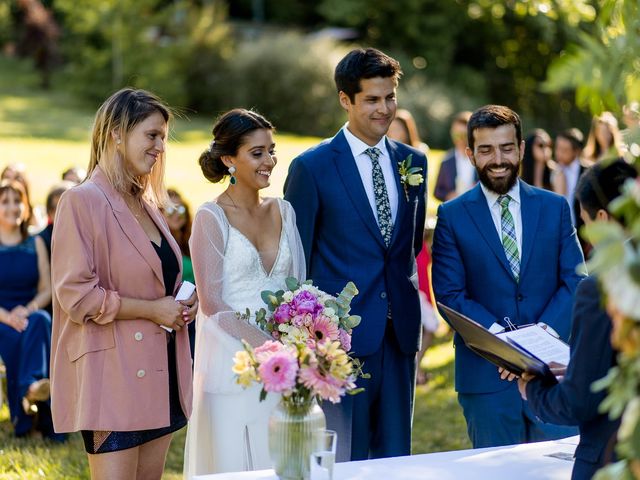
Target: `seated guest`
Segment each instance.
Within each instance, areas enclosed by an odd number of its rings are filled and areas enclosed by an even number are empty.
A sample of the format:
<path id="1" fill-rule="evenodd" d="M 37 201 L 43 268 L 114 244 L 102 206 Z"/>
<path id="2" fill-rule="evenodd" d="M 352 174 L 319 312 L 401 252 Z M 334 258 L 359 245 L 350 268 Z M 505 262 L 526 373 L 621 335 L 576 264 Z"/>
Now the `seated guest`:
<path id="1" fill-rule="evenodd" d="M 70 181 L 63 181 L 51 189 L 48 194 L 46 200 L 47 222 L 47 226 L 38 235 L 44 240 L 47 250 L 49 260 L 51 255 L 51 241 L 53 229 L 53 225 L 58 202 L 63 193 L 74 185 L 74 183 Z"/>
<path id="2" fill-rule="evenodd" d="M 524 373 L 518 384 L 522 398 L 528 401 L 529 406 L 541 420 L 558 424 L 579 425 L 580 441 L 575 454 L 576 458 L 572 478 L 576 480 L 590 479 L 599 468 L 612 459 L 613 445 L 619 421 L 611 421 L 606 414 L 599 413 L 598 408 L 605 396 L 605 392 L 592 393 L 591 388 L 593 382 L 605 376 L 611 367 L 616 364 L 616 355 L 610 343 L 611 321 L 604 309 L 596 277 L 587 277 L 578 285 L 573 311 L 572 332 L 570 338 L 570 360 L 562 381 L 556 385 L 546 385 L 539 379 Z M 610 220 L 607 210 L 608 203 L 620 194 L 620 187 L 626 180 L 637 176 L 635 169 L 623 161 L 619 160 L 607 166 L 598 164 L 586 171 L 581 178 L 576 193 L 580 202 L 582 219 L 587 223 L 597 220 Z"/>
<path id="3" fill-rule="evenodd" d="M 575 190 L 580 176 L 586 168 L 582 160 L 582 153 L 584 146 L 584 138 L 582 132 L 574 127 L 563 131 L 556 135 L 554 155 L 557 166 L 553 172 L 551 178 L 552 190 L 557 193 L 565 197 L 569 205 L 573 225 L 577 228 L 582 224 L 579 213 L 579 209 L 575 195 Z"/>
<path id="4" fill-rule="evenodd" d="M 62 180 L 71 182 L 75 184 L 79 184 L 85 180 L 87 173 L 85 169 L 79 167 L 73 166 L 63 171 L 62 176 Z"/>
<path id="5" fill-rule="evenodd" d="M 28 208 L 27 194 L 20 182 L 4 180 L 0 184 L 0 270 L 0 354 L 6 367 L 9 410 L 16 437 L 39 432 L 48 438 L 61 439 L 53 433 L 49 403 L 49 362 L 51 331 L 51 320 L 49 315 L 41 309 L 51 302 L 51 289 L 49 263 L 45 245 L 40 237 L 29 236 L 27 228 Z"/>
<path id="6" fill-rule="evenodd" d="M 0 174 L 0 180 L 15 181 L 19 182 L 22 186 L 26 194 L 27 202 L 27 223 L 30 232 L 34 233 L 39 231 L 41 229 L 40 220 L 38 217 L 37 213 L 33 208 L 31 202 L 29 181 L 27 180 L 26 171 L 26 166 L 21 163 L 13 163 L 15 164 L 10 164 L 5 167 Z"/>

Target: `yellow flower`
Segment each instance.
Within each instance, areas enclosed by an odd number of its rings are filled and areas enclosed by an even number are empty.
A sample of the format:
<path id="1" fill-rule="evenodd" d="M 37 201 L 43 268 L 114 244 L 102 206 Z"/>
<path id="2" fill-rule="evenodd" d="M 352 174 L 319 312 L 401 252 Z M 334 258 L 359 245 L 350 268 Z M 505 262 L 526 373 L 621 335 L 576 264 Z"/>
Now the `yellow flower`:
<path id="1" fill-rule="evenodd" d="M 237 383 L 247 388 L 257 378 L 254 366 L 251 357 L 247 351 L 237 351 L 234 357 L 234 365 L 231 370 L 238 376 Z"/>

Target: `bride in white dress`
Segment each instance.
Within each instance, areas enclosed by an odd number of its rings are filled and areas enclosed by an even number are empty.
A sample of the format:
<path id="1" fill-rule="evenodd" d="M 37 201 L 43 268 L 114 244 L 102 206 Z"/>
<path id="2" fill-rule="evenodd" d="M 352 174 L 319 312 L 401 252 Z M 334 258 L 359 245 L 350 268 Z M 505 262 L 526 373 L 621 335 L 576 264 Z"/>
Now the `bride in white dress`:
<path id="1" fill-rule="evenodd" d="M 232 370 L 234 353 L 242 348 L 241 342 L 221 328 L 219 322 L 235 318 L 235 311 L 245 312 L 247 306 L 252 312 L 264 306 L 260 296 L 261 291 L 284 289 L 286 277 L 292 276 L 302 280 L 305 274 L 304 255 L 296 225 L 293 207 L 283 199 L 259 198 L 259 190 L 268 186 L 271 172 L 276 163 L 271 123 L 252 111 L 235 109 L 219 118 L 213 130 L 214 140 L 208 150 L 201 155 L 200 162 L 205 177 L 215 183 L 230 175 L 230 186 L 214 201 L 203 204 L 195 215 L 190 242 L 194 271 L 200 304 L 196 322 L 193 412 L 189 423 L 185 450 L 184 475 L 188 479 L 195 475 L 270 468 L 267 440 L 268 417 L 280 398 L 270 393 L 264 402 L 259 402 L 260 386 L 256 384 L 246 390 L 236 384 Z"/>

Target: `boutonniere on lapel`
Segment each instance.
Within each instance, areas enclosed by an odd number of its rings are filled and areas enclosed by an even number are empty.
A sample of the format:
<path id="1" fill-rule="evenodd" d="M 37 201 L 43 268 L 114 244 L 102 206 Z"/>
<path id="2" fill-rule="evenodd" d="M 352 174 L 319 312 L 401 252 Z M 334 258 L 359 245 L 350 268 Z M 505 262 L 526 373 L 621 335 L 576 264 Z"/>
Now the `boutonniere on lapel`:
<path id="1" fill-rule="evenodd" d="M 409 154 L 406 158 L 398 163 L 399 168 L 400 180 L 403 186 L 406 200 L 409 201 L 409 188 L 418 186 L 424 182 L 424 178 L 422 174 L 422 168 L 418 166 L 412 167 L 413 154 Z"/>

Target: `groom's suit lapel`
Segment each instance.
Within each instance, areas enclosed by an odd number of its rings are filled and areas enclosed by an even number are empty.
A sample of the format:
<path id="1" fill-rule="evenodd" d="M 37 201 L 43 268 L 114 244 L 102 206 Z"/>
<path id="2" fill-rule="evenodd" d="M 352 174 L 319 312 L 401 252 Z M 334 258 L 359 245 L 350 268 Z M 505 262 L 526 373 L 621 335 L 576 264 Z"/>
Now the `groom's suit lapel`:
<path id="1" fill-rule="evenodd" d="M 384 247 L 384 241 L 376 220 L 370 205 L 358 170 L 350 148 L 342 131 L 341 131 L 332 139 L 331 144 L 334 154 L 333 160 L 345 189 L 353 205 L 374 238 Z"/>
<path id="2" fill-rule="evenodd" d="M 401 177 L 399 171 L 399 162 L 402 161 L 401 154 L 399 151 L 398 144 L 387 139 L 386 144 L 394 174 L 394 178 L 398 195 L 398 207 L 392 235 L 391 244 L 392 246 L 400 232 L 406 228 L 403 224 L 404 215 L 407 209 L 407 199 L 405 195 L 404 188 L 401 182 Z"/>

